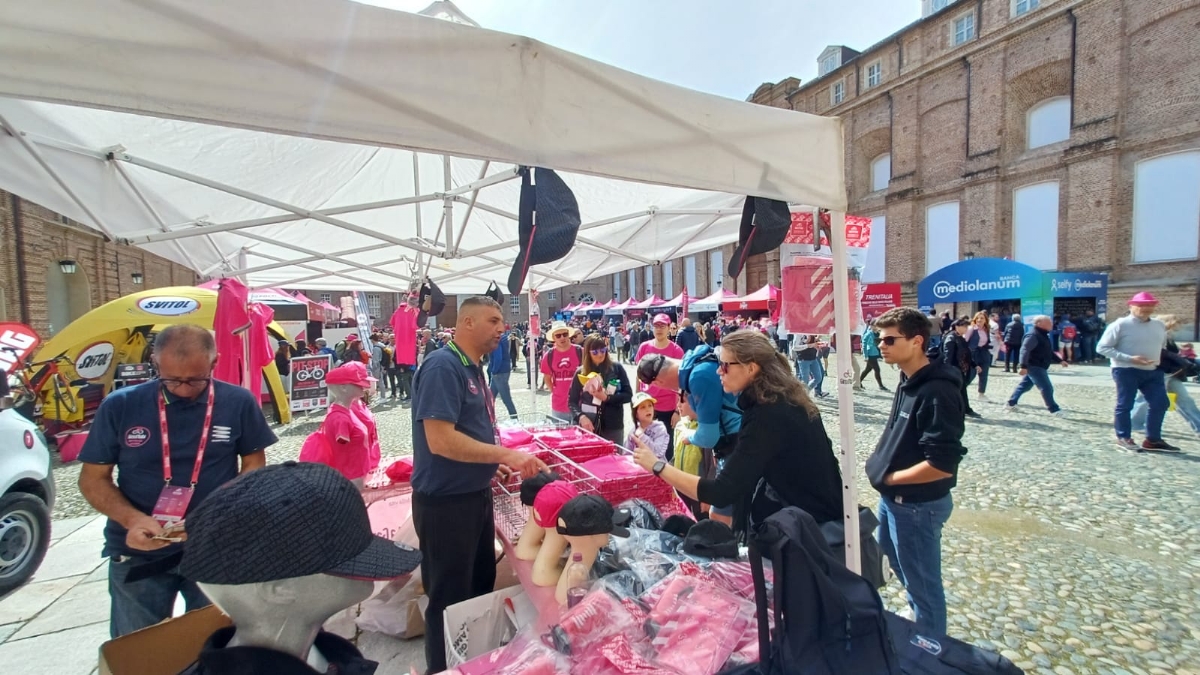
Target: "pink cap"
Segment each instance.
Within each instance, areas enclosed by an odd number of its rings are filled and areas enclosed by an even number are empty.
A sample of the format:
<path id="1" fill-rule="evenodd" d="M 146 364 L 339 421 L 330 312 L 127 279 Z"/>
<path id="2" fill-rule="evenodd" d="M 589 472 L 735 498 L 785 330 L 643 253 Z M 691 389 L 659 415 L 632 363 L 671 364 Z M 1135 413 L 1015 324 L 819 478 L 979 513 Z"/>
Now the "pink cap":
<path id="1" fill-rule="evenodd" d="M 370 384 L 377 379 L 369 375 L 366 365 L 360 362 L 349 362 L 330 371 L 326 376 L 326 384 L 337 385 L 352 384 L 369 389 Z"/>
<path id="2" fill-rule="evenodd" d="M 669 325 L 671 321 L 670 317 L 664 313 L 659 313 L 652 318 L 652 324 L 656 324 Z"/>
<path id="3" fill-rule="evenodd" d="M 564 505 L 573 498 L 578 495 L 578 491 L 573 484 L 561 480 L 552 482 L 546 485 L 538 492 L 533 505 L 533 517 L 536 524 L 541 527 L 555 527 L 559 512 Z"/>
<path id="4" fill-rule="evenodd" d="M 1128 305 L 1156 305 L 1159 301 L 1153 294 L 1144 291 L 1136 294 L 1129 300 Z"/>

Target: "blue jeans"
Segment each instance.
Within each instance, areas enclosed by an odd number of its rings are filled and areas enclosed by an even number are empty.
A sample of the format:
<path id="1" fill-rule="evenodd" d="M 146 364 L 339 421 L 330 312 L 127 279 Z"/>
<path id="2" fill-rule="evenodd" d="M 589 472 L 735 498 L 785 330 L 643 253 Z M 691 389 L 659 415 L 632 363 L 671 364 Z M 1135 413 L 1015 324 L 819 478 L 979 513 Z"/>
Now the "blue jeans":
<path id="1" fill-rule="evenodd" d="M 510 417 L 516 418 L 517 414 L 510 390 L 510 381 L 511 372 L 498 372 L 490 375 L 490 388 L 494 396 L 499 397 L 507 409 Z"/>
<path id="2" fill-rule="evenodd" d="M 1183 381 L 1176 378 L 1167 378 L 1166 383 L 1167 392 L 1176 394 L 1175 409 L 1185 420 L 1195 433 L 1200 434 L 1200 411 Z M 1135 405 L 1131 415 L 1132 430 L 1145 433 L 1149 406 L 1144 396 L 1139 392 L 1135 400 Z"/>
<path id="3" fill-rule="evenodd" d="M 1007 402 L 1008 406 L 1015 406 L 1022 395 L 1036 386 L 1042 394 L 1043 401 L 1050 412 L 1057 412 L 1060 408 L 1054 399 L 1054 389 L 1049 377 L 1047 369 L 1035 366 L 1031 366 L 1026 369 L 1027 373 L 1020 381 Z"/>
<path id="4" fill-rule="evenodd" d="M 921 503 L 898 503 L 887 497 L 881 498 L 878 510 L 879 521 L 878 540 L 893 570 L 904 587 L 917 624 L 932 634 L 945 634 L 947 626 L 947 610 L 941 572 L 941 532 L 953 509 L 952 496 L 948 494 L 940 499 Z"/>
<path id="5" fill-rule="evenodd" d="M 806 361 L 801 360 L 797 362 L 799 367 L 798 377 L 806 386 L 818 394 L 822 393 L 821 388 L 824 377 L 824 372 L 819 360 Z"/>
<path id="6" fill-rule="evenodd" d="M 188 612 L 212 604 L 195 583 L 186 579 L 173 570 L 131 583 L 124 583 L 130 569 L 151 561 L 154 559 L 128 556 L 120 563 L 113 557 L 109 563 L 109 590 L 111 601 L 110 634 L 113 639 L 153 625 L 172 617 L 177 594 L 182 594 Z"/>
<path id="7" fill-rule="evenodd" d="M 1112 376 L 1116 384 L 1117 392 L 1117 399 L 1114 416 L 1114 426 L 1117 438 L 1130 438 L 1132 434 L 1131 412 L 1139 392 L 1145 397 L 1148 407 L 1145 426 L 1147 439 L 1153 441 L 1162 440 L 1162 426 L 1169 404 L 1163 372 L 1128 367 L 1112 368 Z"/>

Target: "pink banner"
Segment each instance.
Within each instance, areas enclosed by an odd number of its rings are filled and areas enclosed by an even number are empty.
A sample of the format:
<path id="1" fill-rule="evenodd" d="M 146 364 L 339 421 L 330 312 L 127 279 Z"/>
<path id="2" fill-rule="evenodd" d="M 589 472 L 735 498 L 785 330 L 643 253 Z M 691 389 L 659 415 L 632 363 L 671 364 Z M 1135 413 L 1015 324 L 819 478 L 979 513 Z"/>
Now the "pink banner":
<path id="1" fill-rule="evenodd" d="M 864 286 L 861 303 L 863 322 L 869 321 L 876 317 L 893 308 L 901 306 L 902 302 L 901 283 L 883 283 L 881 284 L 868 284 Z"/>

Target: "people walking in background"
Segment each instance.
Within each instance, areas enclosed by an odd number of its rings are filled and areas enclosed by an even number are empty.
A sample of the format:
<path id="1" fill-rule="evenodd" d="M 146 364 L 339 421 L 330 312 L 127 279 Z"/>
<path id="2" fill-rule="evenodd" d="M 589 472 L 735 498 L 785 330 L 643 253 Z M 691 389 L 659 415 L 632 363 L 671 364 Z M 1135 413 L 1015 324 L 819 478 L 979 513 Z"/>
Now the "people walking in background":
<path id="1" fill-rule="evenodd" d="M 967 346 L 970 352 L 970 359 L 974 365 L 974 371 L 978 379 L 977 391 L 979 400 L 986 401 L 986 392 L 989 372 L 994 356 L 993 350 L 997 343 L 993 335 L 992 326 L 989 315 L 985 312 L 981 311 L 976 313 L 972 319 L 965 336 Z M 968 403 L 967 410 L 971 411 Z"/>
<path id="2" fill-rule="evenodd" d="M 634 392 L 624 368 L 612 360 L 610 351 L 600 336 L 595 335 L 586 339 L 583 346 L 583 361 L 570 385 L 568 404 L 575 424 L 615 443 L 622 443 L 625 439 L 623 428 L 624 424 L 624 405 L 632 400 Z"/>
<path id="3" fill-rule="evenodd" d="M 1076 357 L 1075 346 L 1079 333 L 1076 325 L 1068 314 L 1064 314 L 1059 324 L 1058 329 L 1060 335 L 1062 356 L 1066 362 L 1074 362 Z"/>
<path id="4" fill-rule="evenodd" d="M 329 347 L 325 338 L 322 337 L 317 339 L 313 342 L 316 349 L 315 353 L 321 355 L 328 355 L 332 357 L 335 355 L 333 348 Z"/>
<path id="5" fill-rule="evenodd" d="M 932 634 L 945 634 L 947 625 L 945 596 L 941 572 L 941 532 L 953 509 L 952 488 L 956 486 L 958 465 L 967 452 L 960 442 L 965 428 L 961 377 L 950 365 L 930 361 L 926 353 L 931 328 L 928 318 L 913 308 L 902 307 L 887 311 L 876 320 L 885 361 L 899 366 L 902 375 L 889 420 L 872 455 L 867 460 L 864 468 L 872 486 L 880 493 L 878 539 L 883 550 L 905 590 L 917 624 Z"/>
<path id="6" fill-rule="evenodd" d="M 274 361 L 285 390 L 289 393 L 291 388 L 290 375 L 290 370 L 291 348 L 290 343 L 285 339 L 280 339 L 274 357 Z"/>
<path id="7" fill-rule="evenodd" d="M 396 360 L 395 334 L 385 337 L 384 346 L 384 380 L 379 384 L 381 396 L 390 390 L 393 401 L 400 399 L 400 376 Z"/>
<path id="8" fill-rule="evenodd" d="M 1167 328 L 1167 342 L 1159 368 L 1166 378 L 1166 387 L 1169 395 L 1175 395 L 1174 408 L 1196 433 L 1200 435 L 1200 413 L 1185 384 L 1189 376 L 1197 372 L 1197 367 L 1192 358 L 1185 357 L 1170 334 L 1179 327 L 1179 319 L 1174 315 L 1163 315 L 1158 318 Z M 1132 427 L 1136 432 L 1145 433 L 1145 429 L 1149 406 L 1144 396 L 1139 392 L 1131 416 Z"/>
<path id="9" fill-rule="evenodd" d="M 868 375 L 873 372 L 880 391 L 888 391 L 881 379 L 880 359 L 882 355 L 878 345 L 878 335 L 874 320 L 864 330 L 862 334 L 862 347 L 863 355 L 866 360 L 866 365 L 858 380 L 859 387 L 862 388 L 862 383 Z"/>
<path id="10" fill-rule="evenodd" d="M 823 382 L 824 375 L 819 358 L 819 351 L 816 336 L 802 335 L 793 335 L 794 342 L 792 350 L 796 360 L 797 376 L 803 384 L 819 398 L 824 398 L 827 394 L 823 393 L 821 386 Z"/>
<path id="11" fill-rule="evenodd" d="M 1078 325 L 1080 336 L 1080 357 L 1086 364 L 1096 361 L 1098 357 L 1096 347 L 1100 336 L 1105 328 L 1103 320 L 1097 315 L 1093 309 L 1088 308 Z"/>
<path id="12" fill-rule="evenodd" d="M 551 394 L 551 416 L 570 424 L 572 420 L 569 404 L 569 394 L 571 383 L 582 361 L 582 347 L 570 343 L 570 329 L 563 321 L 553 323 L 550 332 L 554 347 L 547 349 L 540 363 L 540 370 L 543 375 L 543 382 Z"/>
<path id="13" fill-rule="evenodd" d="M 1053 363 L 1061 363 L 1064 367 L 1068 366 L 1053 350 L 1049 335 L 1053 325 L 1052 317 L 1044 315 L 1034 316 L 1032 321 L 1034 329 L 1025 335 L 1020 352 L 1019 373 L 1022 377 L 1007 402 L 1007 411 L 1013 411 L 1022 395 L 1036 386 L 1041 393 L 1046 407 L 1053 415 L 1061 417 L 1066 415 L 1054 398 L 1054 390 L 1048 374 L 1048 368 Z"/>
<path id="14" fill-rule="evenodd" d="M 1118 447 L 1129 452 L 1139 450 L 1132 438 L 1131 414 L 1137 394 L 1141 393 L 1147 401 L 1146 435 L 1139 449 L 1166 452 L 1180 452 L 1178 448 L 1162 440 L 1162 426 L 1169 404 L 1164 376 L 1157 368 L 1167 343 L 1167 330 L 1165 324 L 1152 316 L 1159 300 L 1147 292 L 1139 292 L 1129 300 L 1130 314 L 1108 325 L 1098 344 L 1099 353 L 1110 359 L 1117 395 L 1114 417 L 1114 424 Z"/>
<path id="15" fill-rule="evenodd" d="M 495 396 L 500 398 L 508 412 L 509 418 L 516 418 L 517 414 L 516 408 L 512 398 L 510 387 L 510 380 L 513 363 L 511 356 L 513 334 L 510 328 L 506 326 L 498 345 L 489 355 L 487 359 L 487 370 L 490 389 Z"/>
<path id="16" fill-rule="evenodd" d="M 1020 368 L 1020 350 L 1025 334 L 1025 327 L 1020 314 L 1014 314 L 1008 325 L 1004 328 L 1003 339 L 1005 346 L 1005 372 L 1017 372 Z"/>
<path id="17" fill-rule="evenodd" d="M 680 329 L 675 340 L 684 353 L 692 350 L 701 343 L 700 335 L 692 324 L 691 320 L 687 318 L 683 318 L 680 323 Z"/>
<path id="18" fill-rule="evenodd" d="M 953 322 L 951 330 L 943 338 L 942 356 L 945 363 L 953 367 L 961 376 L 961 390 L 964 412 L 967 417 L 978 418 L 983 417 L 971 408 L 969 401 L 968 389 L 971 381 L 977 373 L 981 373 L 983 369 L 979 364 L 973 361 L 974 355 L 977 351 L 983 351 L 987 348 L 972 349 L 966 336 L 973 325 L 964 317 Z"/>
<path id="19" fill-rule="evenodd" d="M 639 389 L 655 399 L 655 418 L 662 422 L 669 436 L 667 451 L 667 462 L 673 457 L 673 432 L 676 421 L 679 396 L 677 392 L 650 384 L 642 384 Z M 684 357 L 684 351 L 678 344 L 670 341 L 669 336 L 670 318 L 664 314 L 658 314 L 653 319 L 654 339 L 640 344 L 635 360 L 640 363 L 643 357 L 653 354 L 660 354 L 673 359 L 680 360 Z"/>

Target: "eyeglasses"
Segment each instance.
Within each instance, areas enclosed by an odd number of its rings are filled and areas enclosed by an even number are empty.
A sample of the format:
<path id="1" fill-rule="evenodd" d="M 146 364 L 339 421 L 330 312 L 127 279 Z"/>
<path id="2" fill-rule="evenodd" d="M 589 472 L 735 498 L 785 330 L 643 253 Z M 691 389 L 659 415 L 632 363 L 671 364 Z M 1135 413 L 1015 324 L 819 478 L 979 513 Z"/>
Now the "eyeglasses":
<path id="1" fill-rule="evenodd" d="M 565 339 L 569 337 L 569 333 L 559 333 L 552 336 L 552 339 L 558 340 L 559 339 Z"/>
<path id="2" fill-rule="evenodd" d="M 163 385 L 170 387 L 193 387 L 202 388 L 208 386 L 212 378 L 207 377 L 203 378 L 189 378 L 185 379 L 167 378 L 158 378 Z"/>
<path id="3" fill-rule="evenodd" d="M 638 367 L 637 373 L 639 381 L 645 384 L 652 384 L 657 378 L 665 364 L 666 357 L 657 354 L 642 360 Z"/>
<path id="4" fill-rule="evenodd" d="M 607 354 L 608 350 L 607 348 L 598 348 L 590 350 L 591 355 L 596 356 L 601 356 Z"/>
<path id="5" fill-rule="evenodd" d="M 884 336 L 879 339 L 881 343 L 887 346 L 894 346 L 898 340 L 909 340 L 913 339 L 908 337 L 902 336 Z"/>
<path id="6" fill-rule="evenodd" d="M 730 361 L 720 360 L 718 367 L 718 372 L 725 372 L 727 373 L 730 367 L 736 365 L 746 365 L 742 362 L 734 361 Z"/>

